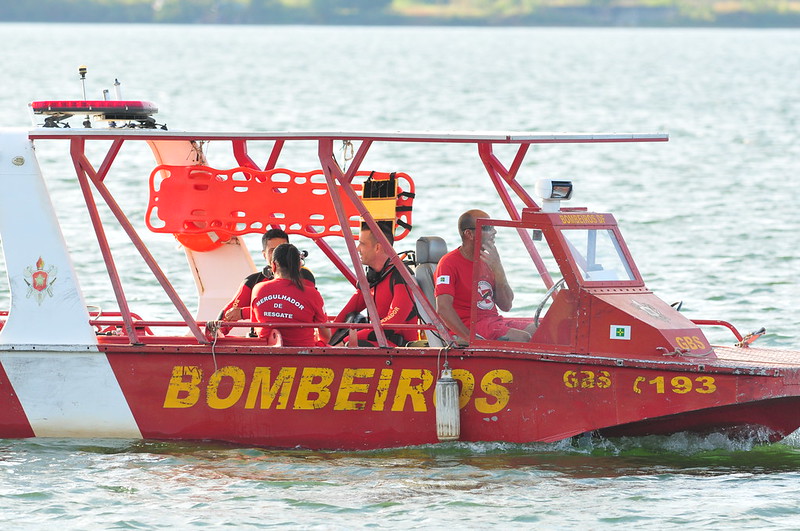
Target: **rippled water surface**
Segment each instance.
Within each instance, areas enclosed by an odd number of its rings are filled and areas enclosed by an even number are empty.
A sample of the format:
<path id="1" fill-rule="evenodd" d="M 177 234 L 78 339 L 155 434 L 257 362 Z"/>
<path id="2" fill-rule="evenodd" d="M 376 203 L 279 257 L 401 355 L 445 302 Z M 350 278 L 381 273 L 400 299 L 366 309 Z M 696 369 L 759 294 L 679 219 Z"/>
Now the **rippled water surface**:
<path id="1" fill-rule="evenodd" d="M 2 480 L 0 484 L 0 522 L 14 528 L 34 528 L 47 526 L 123 528 L 232 526 L 325 528 L 406 527 L 526 528 L 533 527 L 590 528 L 620 525 L 655 528 L 714 527 L 796 528 L 800 490 L 800 452 L 796 438 L 769 447 L 731 442 L 717 436 L 699 437 L 682 435 L 635 439 L 572 441 L 547 445 L 453 444 L 359 453 L 284 451 L 234 448 L 212 445 L 98 440 L 86 441 L 7 441 L 0 443 Z"/>
<path id="2" fill-rule="evenodd" d="M 229 130 L 513 130 L 670 133 L 668 144 L 544 146 L 532 149 L 519 176 L 526 187 L 542 176 L 573 179 L 576 190 L 572 204 L 614 213 L 649 288 L 666 301 L 682 300 L 689 318 L 726 319 L 745 332 L 765 325 L 764 346 L 800 348 L 798 232 L 800 228 L 800 104 L 796 74 L 800 69 L 800 31 L 741 30 L 543 29 L 15 25 L 0 24 L 5 52 L 0 59 L 7 80 L 0 85 L 0 126 L 27 126 L 26 104 L 31 100 L 79 98 L 77 65 L 88 64 L 90 98 L 120 78 L 126 98 L 156 101 L 170 129 Z M 7 528 L 153 528 L 287 525 L 306 528 L 394 527 L 513 527 L 796 528 L 800 509 L 800 444 L 796 436 L 768 447 L 681 434 L 662 438 L 569 441 L 551 445 L 450 445 L 361 453 L 275 451 L 214 445 L 124 441 L 0 440 L 0 523 Z M 411 239 L 436 234 L 456 246 L 455 218 L 465 209 L 478 206 L 501 218 L 502 210 L 472 147 L 374 146 L 364 167 L 408 171 L 418 186 Z M 80 199 L 64 143 L 42 141 L 37 150 L 89 304 L 112 308 L 113 298 Z M 170 237 L 148 233 L 142 223 L 151 160 L 141 146 L 122 152 L 107 181 L 182 295 L 191 302 L 194 283 Z M 110 234 L 134 311 L 150 318 L 173 316 L 144 264 L 120 245 L 121 234 Z M 339 310 L 351 288 L 312 251 L 311 265 L 325 286 L 328 312 Z M 319 166 L 313 146 L 287 149 L 282 164 L 302 172 Z M 211 143 L 207 153 L 216 166 L 227 167 L 226 146 Z M 0 261 L 0 307 L 9 306 L 4 262 Z M 714 342 L 733 342 L 725 329 L 707 331 Z M 270 145 L 250 154 L 265 161 Z M 507 256 L 513 274 L 523 267 Z M 514 153 L 498 152 L 509 164 Z"/>

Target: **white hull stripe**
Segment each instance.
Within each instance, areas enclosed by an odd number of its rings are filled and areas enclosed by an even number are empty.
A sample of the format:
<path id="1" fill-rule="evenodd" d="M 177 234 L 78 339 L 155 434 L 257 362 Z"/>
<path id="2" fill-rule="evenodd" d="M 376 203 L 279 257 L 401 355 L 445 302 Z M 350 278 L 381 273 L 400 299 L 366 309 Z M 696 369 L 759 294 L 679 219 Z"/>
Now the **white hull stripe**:
<path id="1" fill-rule="evenodd" d="M 141 438 L 141 433 L 105 354 L 98 352 L 51 351 L 44 352 L 0 352 L 0 361 L 19 400 L 36 437 L 84 437 Z"/>

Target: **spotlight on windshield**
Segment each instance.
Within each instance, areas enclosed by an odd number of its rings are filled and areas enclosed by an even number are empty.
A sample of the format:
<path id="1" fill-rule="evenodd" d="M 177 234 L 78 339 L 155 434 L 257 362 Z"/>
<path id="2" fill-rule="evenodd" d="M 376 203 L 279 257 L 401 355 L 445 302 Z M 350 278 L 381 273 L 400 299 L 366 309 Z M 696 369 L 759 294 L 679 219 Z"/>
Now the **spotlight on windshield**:
<path id="1" fill-rule="evenodd" d="M 568 200 L 572 197 L 573 186 L 571 181 L 556 180 L 548 179 L 539 179 L 535 185 L 535 192 L 543 201 L 542 209 L 546 212 L 558 212 L 561 200 Z"/>

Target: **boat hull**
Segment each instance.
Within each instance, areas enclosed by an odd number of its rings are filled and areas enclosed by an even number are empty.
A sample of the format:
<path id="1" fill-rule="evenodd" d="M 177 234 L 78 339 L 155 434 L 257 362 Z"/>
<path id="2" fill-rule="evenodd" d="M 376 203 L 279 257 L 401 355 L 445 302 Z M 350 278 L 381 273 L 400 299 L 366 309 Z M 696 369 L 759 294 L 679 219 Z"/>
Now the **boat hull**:
<path id="1" fill-rule="evenodd" d="M 0 437 L 63 436 L 143 437 L 148 439 L 213 440 L 265 447 L 328 449 L 368 449 L 437 443 L 434 391 L 437 374 L 446 360 L 460 386 L 460 441 L 551 442 L 594 430 L 607 435 L 637 435 L 691 431 L 758 429 L 770 440 L 780 439 L 800 427 L 800 366 L 783 365 L 780 369 L 695 361 L 647 361 L 507 350 L 453 350 L 446 354 L 430 349 L 301 349 L 254 347 L 211 347 L 164 345 L 102 345 L 96 353 L 17 351 L 0 355 Z M 24 377 L 26 388 L 19 394 L 14 385 Z M 73 385 L 81 373 L 83 381 Z"/>
<path id="2" fill-rule="evenodd" d="M 799 428 L 796 411 L 800 410 L 800 397 L 792 396 L 693 411 L 612 427 L 598 431 L 601 435 L 609 437 L 669 434 L 682 431 L 701 433 L 724 433 L 735 438 L 745 438 L 763 441 L 776 442 Z"/>

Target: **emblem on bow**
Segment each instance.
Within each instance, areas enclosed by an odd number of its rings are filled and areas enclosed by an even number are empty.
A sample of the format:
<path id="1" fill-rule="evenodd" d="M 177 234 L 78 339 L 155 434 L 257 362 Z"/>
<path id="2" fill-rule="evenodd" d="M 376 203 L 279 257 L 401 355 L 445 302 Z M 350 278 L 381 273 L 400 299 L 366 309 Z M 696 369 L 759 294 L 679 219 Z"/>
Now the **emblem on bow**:
<path id="1" fill-rule="evenodd" d="M 35 265 L 35 269 L 29 266 L 25 268 L 25 281 L 29 288 L 27 295 L 28 299 L 32 296 L 36 297 L 37 303 L 41 305 L 46 295 L 53 296 L 53 285 L 56 280 L 57 269 L 54 265 L 45 271 L 45 263 L 40 256 Z"/>

